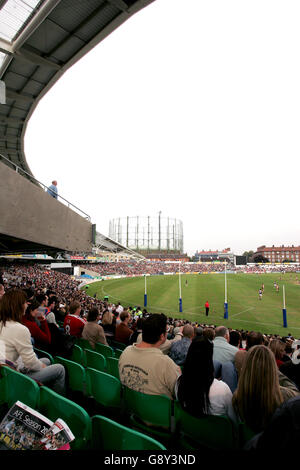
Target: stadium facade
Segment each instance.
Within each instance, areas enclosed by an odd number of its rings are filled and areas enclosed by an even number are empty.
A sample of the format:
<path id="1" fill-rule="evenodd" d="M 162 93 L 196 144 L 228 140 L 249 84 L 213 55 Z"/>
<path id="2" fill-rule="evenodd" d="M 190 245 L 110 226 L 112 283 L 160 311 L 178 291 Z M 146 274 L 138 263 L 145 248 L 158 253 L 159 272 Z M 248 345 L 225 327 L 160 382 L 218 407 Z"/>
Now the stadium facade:
<path id="1" fill-rule="evenodd" d="M 183 223 L 179 219 L 168 217 L 163 217 L 160 211 L 157 216 L 130 216 L 115 218 L 109 221 L 109 237 L 113 240 L 135 251 L 146 254 L 151 253 L 183 253 Z"/>

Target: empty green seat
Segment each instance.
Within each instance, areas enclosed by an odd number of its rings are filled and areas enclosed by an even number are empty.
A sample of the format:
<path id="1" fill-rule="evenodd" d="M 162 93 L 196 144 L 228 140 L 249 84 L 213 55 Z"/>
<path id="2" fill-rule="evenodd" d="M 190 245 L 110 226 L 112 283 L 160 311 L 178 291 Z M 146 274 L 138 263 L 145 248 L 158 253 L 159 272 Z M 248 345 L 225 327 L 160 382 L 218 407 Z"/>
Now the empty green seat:
<path id="1" fill-rule="evenodd" d="M 123 351 L 124 350 L 116 349 L 114 351 L 114 357 L 118 359 L 119 359 L 121 355 L 123 352 Z"/>
<path id="2" fill-rule="evenodd" d="M 86 361 L 86 366 L 103 372 L 106 372 L 107 366 L 107 361 L 105 357 L 101 354 L 97 352 L 86 349 L 85 351 Z"/>
<path id="3" fill-rule="evenodd" d="M 179 445 L 189 449 L 198 449 L 200 447 L 217 450 L 229 450 L 237 447 L 237 443 L 234 425 L 227 416 L 206 415 L 206 416 L 199 418 L 195 417 L 188 413 L 183 409 L 177 400 L 174 404 L 174 411 L 176 430 L 179 434 Z"/>
<path id="4" fill-rule="evenodd" d="M 67 388 L 73 391 L 77 391 L 81 392 L 85 394 L 86 378 L 85 368 L 81 365 L 68 359 L 66 359 L 60 356 L 55 356 L 56 362 L 61 363 L 65 368 L 66 372 L 67 384 Z"/>
<path id="5" fill-rule="evenodd" d="M 114 357 L 114 353 L 112 348 L 109 346 L 104 345 L 101 343 L 96 343 L 95 346 L 95 351 L 103 355 L 105 358 L 110 357 Z"/>
<path id="6" fill-rule="evenodd" d="M 157 437 L 169 439 L 172 431 L 171 426 L 172 404 L 172 400 L 168 397 L 164 395 L 154 395 L 144 394 L 124 386 L 124 392 L 123 397 L 125 410 L 130 413 L 130 420 L 132 425 L 137 428 L 148 434 L 154 435 Z"/>
<path id="7" fill-rule="evenodd" d="M 120 380 L 119 373 L 119 366 L 118 368 L 119 361 L 117 358 L 113 357 L 109 357 L 106 359 L 107 369 L 107 373 L 114 376 L 115 377 Z"/>
<path id="8" fill-rule="evenodd" d="M 91 420 L 87 412 L 80 406 L 74 402 L 60 395 L 46 387 L 40 387 L 40 402 L 38 408 L 40 412 L 54 422 L 58 418 L 60 418 L 67 423 L 76 439 L 70 443 L 71 449 L 74 450 L 85 449 L 90 446 L 91 432 Z"/>
<path id="9" fill-rule="evenodd" d="M 81 348 L 85 350 L 86 349 L 88 349 L 94 351 L 96 350 L 93 348 L 88 340 L 81 338 L 79 338 L 78 341 L 77 345 L 81 347 Z"/>
<path id="10" fill-rule="evenodd" d="M 34 408 L 38 405 L 40 392 L 40 388 L 38 384 L 32 379 L 24 374 L 13 369 L 5 366 L 1 366 L 0 369 L 1 376 L 0 379 L 0 404 L 7 404 L 9 408 L 18 400 L 30 407 Z"/>
<path id="11" fill-rule="evenodd" d="M 88 395 L 93 397 L 97 403 L 105 407 L 120 408 L 121 404 L 121 384 L 119 380 L 111 375 L 91 368 L 86 368 L 87 387 L 87 391 Z"/>
<path id="12" fill-rule="evenodd" d="M 68 359 L 79 364 L 84 365 L 85 358 L 84 356 L 83 349 L 77 344 L 75 344 L 72 349 L 72 353 L 71 355 Z"/>
<path id="13" fill-rule="evenodd" d="M 126 344 L 113 340 L 110 340 L 110 344 L 114 349 L 118 349 L 123 351 L 127 346 Z"/>
<path id="14" fill-rule="evenodd" d="M 92 449 L 99 450 L 115 450 L 119 451 L 128 450 L 167 450 L 162 444 L 148 436 L 124 426 L 108 418 L 98 415 L 92 417 Z"/>

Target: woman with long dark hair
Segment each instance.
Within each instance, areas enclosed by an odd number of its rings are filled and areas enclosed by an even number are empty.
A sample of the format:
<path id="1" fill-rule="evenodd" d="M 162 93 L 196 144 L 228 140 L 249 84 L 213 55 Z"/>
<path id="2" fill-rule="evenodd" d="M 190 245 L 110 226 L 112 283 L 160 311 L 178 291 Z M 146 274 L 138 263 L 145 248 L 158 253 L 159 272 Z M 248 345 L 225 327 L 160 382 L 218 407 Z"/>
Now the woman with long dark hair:
<path id="1" fill-rule="evenodd" d="M 236 417 L 232 405 L 232 392 L 226 383 L 220 380 L 214 379 L 213 350 L 213 343 L 205 337 L 201 337 L 191 343 L 183 368 L 182 374 L 178 379 L 176 389 L 176 397 L 179 401 L 184 409 L 195 417 L 201 417 L 208 414 L 217 415 L 226 415 L 236 423 Z"/>

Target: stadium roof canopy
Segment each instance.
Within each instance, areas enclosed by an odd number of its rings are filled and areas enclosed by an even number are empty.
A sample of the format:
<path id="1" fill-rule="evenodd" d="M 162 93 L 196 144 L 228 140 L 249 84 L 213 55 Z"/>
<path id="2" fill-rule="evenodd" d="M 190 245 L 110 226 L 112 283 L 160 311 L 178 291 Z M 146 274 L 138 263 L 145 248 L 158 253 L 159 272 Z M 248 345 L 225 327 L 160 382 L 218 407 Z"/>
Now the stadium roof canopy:
<path id="1" fill-rule="evenodd" d="M 32 173 L 27 163 L 24 151 L 24 137 L 28 121 L 39 101 L 63 74 L 77 61 L 135 13 L 155 0 L 0 0 L 0 80 L 4 83 L 6 96 L 5 103 L 0 105 L 0 160 L 10 166 L 10 162 L 26 172 L 23 176 L 31 179 Z M 103 241 L 109 245 L 116 243 L 103 236 Z"/>
<path id="2" fill-rule="evenodd" d="M 95 247 L 99 249 L 100 250 L 108 251 L 119 255 L 126 255 L 130 257 L 139 260 L 144 259 L 146 258 L 142 255 L 134 251 L 129 248 L 125 247 L 117 242 L 97 232 L 96 237 Z"/>
<path id="3" fill-rule="evenodd" d="M 0 0 L 0 80 L 4 82 L 6 90 L 6 103 L 0 106 L 0 153 L 30 174 L 32 174 L 25 157 L 24 150 L 24 136 L 29 118 L 40 100 L 61 76 L 77 61 L 131 16 L 155 0 Z"/>

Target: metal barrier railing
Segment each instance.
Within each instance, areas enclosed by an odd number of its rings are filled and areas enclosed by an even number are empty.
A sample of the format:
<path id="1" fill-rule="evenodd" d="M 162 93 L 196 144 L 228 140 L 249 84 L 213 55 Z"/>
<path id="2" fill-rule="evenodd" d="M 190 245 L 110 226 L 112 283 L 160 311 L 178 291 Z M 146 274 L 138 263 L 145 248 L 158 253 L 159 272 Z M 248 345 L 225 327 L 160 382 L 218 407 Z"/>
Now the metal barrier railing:
<path id="1" fill-rule="evenodd" d="M 22 174 L 22 173 L 26 175 L 31 182 L 33 182 L 37 183 L 46 191 L 49 187 L 39 181 L 34 177 L 16 164 L 3 155 L 1 153 L 0 156 L 0 160 L 3 159 L 11 165 L 13 166 L 14 170 L 18 173 Z M 90 222 L 91 222 L 91 217 L 83 211 L 58 194 L 57 200 L 58 198 L 60 201 L 64 201 L 68 207 L 69 208 L 76 211 L 81 213 L 79 214 L 83 214 L 86 219 Z"/>

